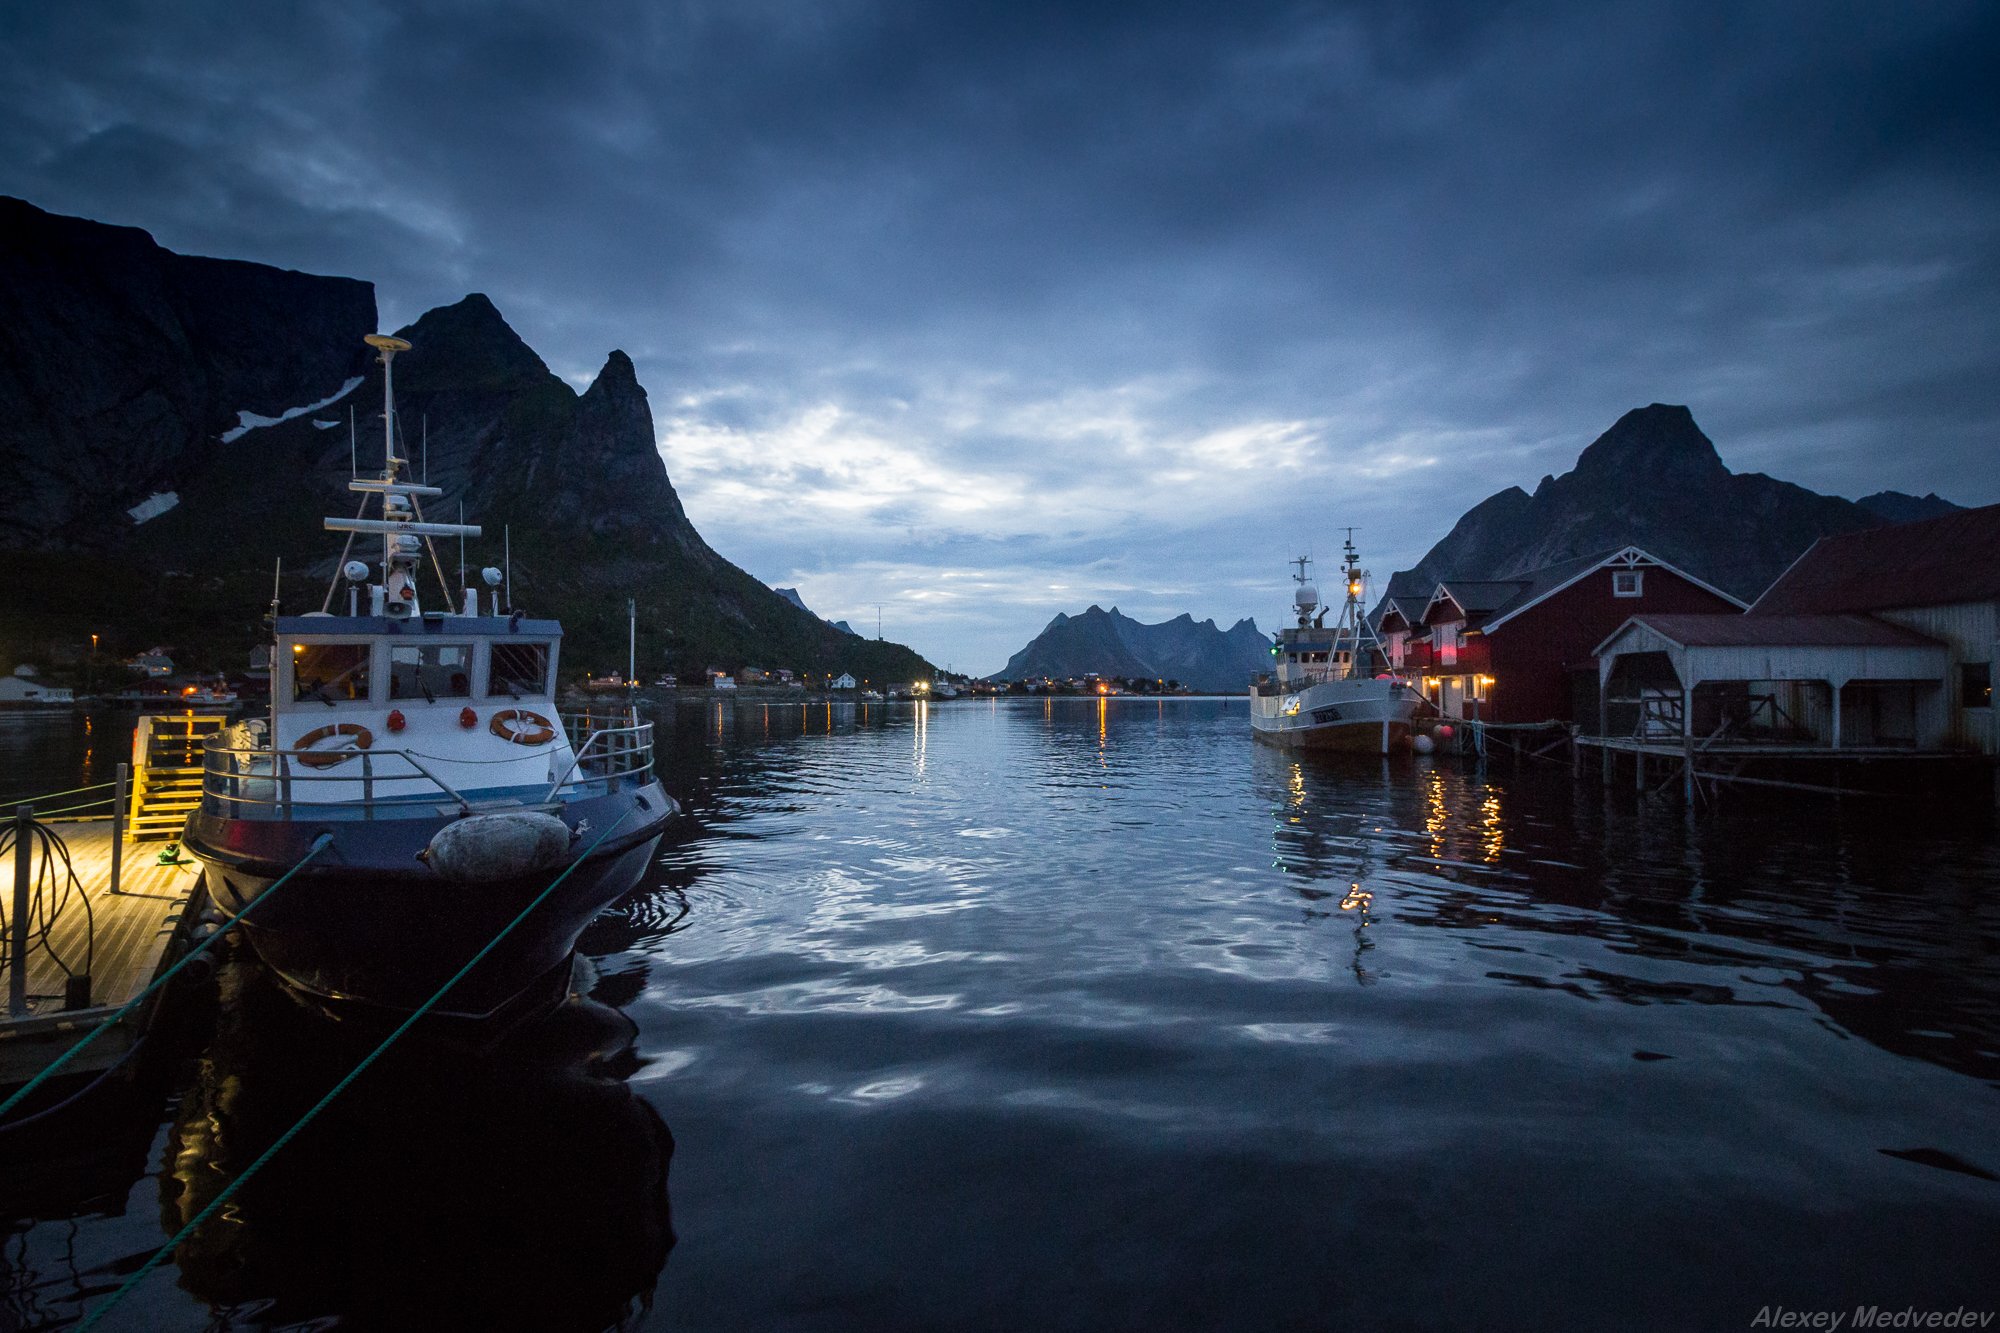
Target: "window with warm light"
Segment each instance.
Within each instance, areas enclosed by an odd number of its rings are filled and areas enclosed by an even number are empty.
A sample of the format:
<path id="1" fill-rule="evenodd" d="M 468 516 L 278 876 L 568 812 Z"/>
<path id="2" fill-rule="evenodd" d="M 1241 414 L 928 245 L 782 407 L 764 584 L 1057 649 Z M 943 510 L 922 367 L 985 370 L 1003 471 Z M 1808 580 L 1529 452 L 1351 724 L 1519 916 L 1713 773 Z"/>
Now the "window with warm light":
<path id="1" fill-rule="evenodd" d="M 364 701 L 369 698 L 371 685 L 370 674 L 371 645 L 363 643 L 292 644 L 292 697 L 294 701 L 317 701 L 331 704 L 348 701 Z"/>

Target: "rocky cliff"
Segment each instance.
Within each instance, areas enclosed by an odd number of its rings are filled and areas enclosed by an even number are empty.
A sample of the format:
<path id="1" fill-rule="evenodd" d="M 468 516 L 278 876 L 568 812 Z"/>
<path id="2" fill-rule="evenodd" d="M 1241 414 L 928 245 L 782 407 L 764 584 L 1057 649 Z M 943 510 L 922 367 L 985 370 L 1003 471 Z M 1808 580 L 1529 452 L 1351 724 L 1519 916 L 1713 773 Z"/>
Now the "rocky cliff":
<path id="1" fill-rule="evenodd" d="M 1076 617 L 1060 612 L 1035 639 L 1014 655 L 991 679 L 1008 681 L 1042 677 L 1064 679 L 1093 673 L 1107 677 L 1132 677 L 1176 680 L 1197 690 L 1231 692 L 1242 690 L 1251 674 L 1269 669 L 1271 641 L 1247 618 L 1223 632 L 1211 619 L 1197 622 L 1188 614 L 1151 626 L 1094 605 Z"/>
<path id="2" fill-rule="evenodd" d="M 97 630 L 128 650 L 154 640 L 181 646 L 183 660 L 232 667 L 258 638 L 276 561 L 283 559 L 286 610 L 319 609 L 342 550 L 321 519 L 357 508 L 350 472 L 379 473 L 383 451 L 381 368 L 360 340 L 375 320 L 369 285 L 169 254 L 141 233 L 27 211 L 40 229 L 31 280 L 6 293 L 14 377 L 0 391 L 32 429 L 5 428 L 4 466 L 40 489 L 27 508 L 39 521 L 13 525 L 0 608 L 10 614 L 0 651 L 23 657 L 52 640 L 84 641 Z M 483 525 L 464 555 L 471 570 L 511 556 L 516 604 L 564 619 L 570 666 L 623 669 L 627 597 L 638 601 L 641 670 L 756 665 L 910 679 L 931 669 L 907 648 L 846 635 L 781 597 L 712 550 L 690 524 L 659 455 L 647 396 L 627 355 L 615 350 L 582 395 L 552 372 L 484 295 L 474 294 L 397 331 L 414 345 L 395 361 L 400 454 L 445 494 L 425 504 L 427 518 Z M 136 521 L 126 509 L 158 491 L 174 491 L 176 502 Z M 106 252 L 139 278 L 136 295 L 100 270 Z M 256 338 L 209 339 L 234 311 Z M 439 544 L 449 584 L 458 587 L 456 542 Z M 422 595 L 439 606 L 445 589 L 427 572 Z"/>
<path id="3" fill-rule="evenodd" d="M 773 588 L 775 593 L 800 609 L 812 614 L 796 588 Z M 835 621 L 827 620 L 826 623 L 843 633 L 851 635 L 857 634 L 845 621 Z"/>
<path id="4" fill-rule="evenodd" d="M 1532 495 L 1514 486 L 1471 508 L 1414 569 L 1396 572 L 1385 591 L 1392 596 L 1427 596 L 1440 578 L 1500 579 L 1631 542 L 1749 601 L 1821 536 L 1958 508 L 1932 495 L 1919 499 L 1888 491 L 1859 502 L 1824 495 L 1759 473 L 1731 473 L 1686 406 L 1654 404 L 1628 412 L 1583 450 L 1571 472 L 1543 478 Z"/>
<path id="5" fill-rule="evenodd" d="M 124 511 L 156 492 L 176 491 L 210 465 L 221 438 L 246 412 L 271 418 L 339 390 L 365 363 L 361 336 L 374 330 L 375 304 L 371 285 L 346 278 L 312 276 L 251 263 L 184 256 L 162 249 L 143 231 L 49 214 L 16 198 L 0 201 L 0 440 L 0 549 L 100 549 L 115 546 L 132 524 Z"/>

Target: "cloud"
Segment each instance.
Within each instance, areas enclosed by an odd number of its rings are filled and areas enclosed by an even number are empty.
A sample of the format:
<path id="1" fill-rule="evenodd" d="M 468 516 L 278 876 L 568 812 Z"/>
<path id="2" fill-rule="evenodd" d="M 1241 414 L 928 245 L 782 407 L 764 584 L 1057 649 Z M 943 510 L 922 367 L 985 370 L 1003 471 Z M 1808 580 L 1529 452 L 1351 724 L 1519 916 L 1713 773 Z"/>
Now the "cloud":
<path id="1" fill-rule="evenodd" d="M 356 3 L 257 11 L 197 0 L 167 9 L 109 0 L 89 6 L 16 6 L 0 19 L 0 187 L 56 209 L 149 227 L 171 247 L 374 279 L 388 326 L 475 289 L 487 291 L 559 374 L 588 377 L 613 345 L 631 352 L 656 406 L 664 451 L 696 522 L 726 556 L 851 609 L 882 598 L 892 567 L 986 570 L 1053 598 L 1167 589 L 1225 618 L 1283 604 L 1283 558 L 1353 522 L 1377 565 L 1408 564 L 1483 495 L 1560 469 L 1623 410 L 1655 400 L 1689 403 L 1728 461 L 1837 493 L 1935 489 L 1967 503 L 2000 500 L 1989 459 L 2000 414 L 2000 103 L 1987 90 L 2000 13 L 1975 3 L 1833 10 L 1804 3 L 1704 11 L 1556 3 L 1451 6 L 784 3 Z M 934 599 L 907 632 L 936 656 L 1005 656 L 1063 604 L 1030 608 L 989 588 L 949 619 Z"/>

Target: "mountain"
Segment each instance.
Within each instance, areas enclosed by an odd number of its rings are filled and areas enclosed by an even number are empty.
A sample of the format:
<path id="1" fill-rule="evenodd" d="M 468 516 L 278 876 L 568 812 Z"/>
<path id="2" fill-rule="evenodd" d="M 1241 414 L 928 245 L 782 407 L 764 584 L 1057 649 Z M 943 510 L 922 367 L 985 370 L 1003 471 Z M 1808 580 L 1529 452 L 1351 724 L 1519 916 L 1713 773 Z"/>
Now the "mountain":
<path id="1" fill-rule="evenodd" d="M 91 549 L 112 545 L 129 522 L 122 511 L 155 492 L 173 491 L 209 465 L 222 437 L 244 412 L 272 416 L 323 395 L 361 373 L 368 352 L 359 340 L 374 329 L 375 303 L 371 285 L 346 278 L 312 276 L 251 263 L 184 256 L 160 248 L 145 231 L 52 215 L 16 198 L 0 199 L 0 407 L 0 548 Z"/>
<path id="2" fill-rule="evenodd" d="M 1898 524 L 1913 522 L 1962 511 L 1963 507 L 1941 498 L 1934 493 L 1917 497 L 1894 491 L 1882 491 L 1859 499 L 1855 503 L 1885 523 Z"/>
<path id="3" fill-rule="evenodd" d="M 380 471 L 382 371 L 360 340 L 376 320 L 372 286 L 231 261 L 190 260 L 159 248 L 143 232 L 52 216 L 10 200 L 0 214 L 29 226 L 5 257 L 5 366 L 0 377 L 0 496 L 10 520 L 0 531 L 0 657 L 54 657 L 98 631 L 123 652 L 161 641 L 194 666 L 235 668 L 262 635 L 275 563 L 282 557 L 284 610 L 319 609 L 342 552 L 321 519 L 356 509 L 349 470 Z M 583 394 L 550 371 L 486 296 L 473 294 L 398 331 L 414 348 L 395 359 L 400 454 L 444 494 L 425 503 L 429 518 L 483 525 L 464 553 L 468 569 L 510 563 L 515 604 L 564 619 L 566 668 L 624 667 L 627 597 L 637 601 L 641 669 L 761 666 L 911 680 L 934 670 L 907 647 L 846 636 L 772 591 L 711 549 L 690 524 L 659 455 L 648 399 L 628 356 L 614 350 Z M 454 542 L 437 550 L 457 586 Z M 444 590 L 426 573 L 426 596 L 437 606 Z"/>
<path id="4" fill-rule="evenodd" d="M 1888 491 L 1859 502 L 1828 496 L 1758 473 L 1731 473 L 1686 406 L 1655 404 L 1628 412 L 1583 450 L 1571 472 L 1543 478 L 1532 494 L 1512 486 L 1473 506 L 1415 567 L 1392 575 L 1386 596 L 1425 598 L 1441 578 L 1503 579 L 1582 555 L 1632 543 L 1747 601 L 1752 600 L 1819 537 L 1900 520 L 1900 515 L 1925 516 L 1958 508 L 1932 495 L 1919 499 Z"/>
<path id="5" fill-rule="evenodd" d="M 1171 679 L 1202 691 L 1233 692 L 1243 688 L 1250 675 L 1269 668 L 1271 641 L 1248 618 L 1223 631 L 1211 620 L 1196 622 L 1186 613 L 1164 623 L 1148 625 L 1094 605 L 1076 617 L 1060 613 L 991 680 L 1017 680 L 1040 677 L 1062 679 L 1094 673 L 1101 676 Z"/>
<path id="6" fill-rule="evenodd" d="M 796 588 L 772 588 L 775 593 L 803 611 L 813 614 L 803 601 Z M 855 631 L 844 621 L 824 621 L 844 634 L 854 635 Z"/>

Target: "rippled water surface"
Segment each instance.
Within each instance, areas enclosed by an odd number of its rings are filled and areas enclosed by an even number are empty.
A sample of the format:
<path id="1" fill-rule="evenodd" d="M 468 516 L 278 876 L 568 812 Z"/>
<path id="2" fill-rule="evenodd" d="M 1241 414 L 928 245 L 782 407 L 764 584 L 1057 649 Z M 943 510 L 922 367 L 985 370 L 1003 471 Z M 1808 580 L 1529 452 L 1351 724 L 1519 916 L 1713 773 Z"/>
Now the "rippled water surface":
<path id="1" fill-rule="evenodd" d="M 1464 770 L 1454 761 L 1308 763 L 1251 743 L 1242 703 L 1116 699 L 857 708 L 691 707 L 662 713 L 665 779 L 689 811 L 650 883 L 590 929 L 599 1000 L 489 1056 L 409 1051 L 371 1071 L 118 1310 L 105 1327 L 447 1327 L 753 1329 L 1749 1328 L 1761 1309 L 2000 1308 L 2000 843 L 1985 802 L 1740 798 L 1700 815 L 1574 779 L 1566 763 Z M 220 1016 L 194 1016 L 181 1058 L 131 1122 L 0 1187 L 13 1225 L 2 1256 L 15 1324 L 60 1327 L 109 1291 L 332 1085 L 365 1047 L 296 1009 L 242 961 L 222 969 Z M 12 735 L 0 750 L 18 768 L 63 748 Z"/>

